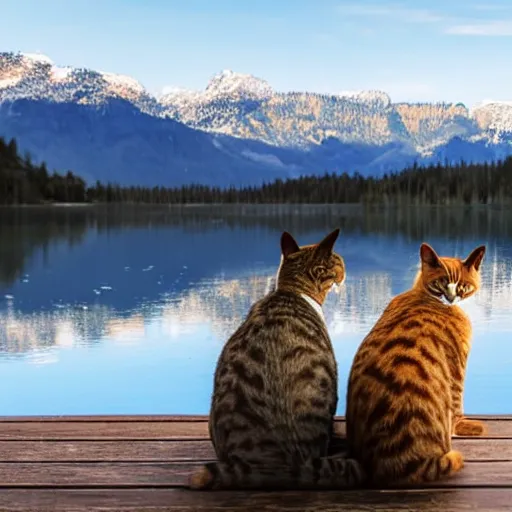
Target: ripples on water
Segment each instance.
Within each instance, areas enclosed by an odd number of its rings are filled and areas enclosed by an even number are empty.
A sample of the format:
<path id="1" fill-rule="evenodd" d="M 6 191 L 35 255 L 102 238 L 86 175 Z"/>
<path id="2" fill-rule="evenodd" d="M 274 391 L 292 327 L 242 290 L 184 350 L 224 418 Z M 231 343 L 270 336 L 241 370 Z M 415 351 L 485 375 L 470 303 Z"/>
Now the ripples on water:
<path id="1" fill-rule="evenodd" d="M 418 266 L 418 252 L 421 241 L 429 241 L 440 254 L 466 256 L 477 244 L 486 243 L 488 248 L 482 271 L 482 289 L 475 297 L 461 304 L 473 321 L 474 343 L 469 363 L 465 404 L 469 413 L 511 413 L 506 403 L 512 389 L 510 335 L 512 328 L 512 217 L 501 211 L 428 209 L 397 212 L 361 212 L 354 208 L 319 207 L 257 208 L 183 208 L 48 208 L 4 209 L 0 211 L 0 368 L 4 387 L 0 400 L 0 414 L 189 413 L 208 413 L 214 366 L 223 343 L 243 319 L 250 305 L 272 289 L 279 258 L 279 235 L 284 228 L 292 232 L 300 243 L 316 242 L 337 225 L 343 229 L 336 247 L 347 263 L 347 279 L 339 294 L 330 293 L 324 309 L 339 363 L 340 379 L 339 414 L 344 413 L 346 377 L 356 348 L 393 296 L 410 287 Z"/>

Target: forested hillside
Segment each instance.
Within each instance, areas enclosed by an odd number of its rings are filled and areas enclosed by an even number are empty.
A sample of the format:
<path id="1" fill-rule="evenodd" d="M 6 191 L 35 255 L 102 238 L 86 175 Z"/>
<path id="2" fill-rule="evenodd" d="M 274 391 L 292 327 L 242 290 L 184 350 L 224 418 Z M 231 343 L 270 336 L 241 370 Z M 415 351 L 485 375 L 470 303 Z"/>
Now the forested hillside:
<path id="1" fill-rule="evenodd" d="M 29 155 L 22 157 L 19 153 L 16 141 L 13 139 L 7 142 L 0 137 L 0 204 L 29 204 L 45 202 L 86 202 L 86 185 L 84 180 L 69 171 L 64 175 L 54 173 L 49 173 L 44 163 L 37 165 L 33 164 Z"/>
<path id="2" fill-rule="evenodd" d="M 490 164 L 469 165 L 462 162 L 458 165 L 414 166 L 398 173 L 387 174 L 380 178 L 364 177 L 357 173 L 329 174 L 286 180 L 277 180 L 259 187 L 230 188 L 226 189 L 197 185 L 175 188 L 153 187 L 122 187 L 112 183 L 103 184 L 99 182 L 88 187 L 83 179 L 69 171 L 62 175 L 55 172 L 50 173 L 44 164 L 34 165 L 29 156 L 20 156 L 15 139 L 8 142 L 0 138 L 0 204 L 34 204 L 46 202 L 113 202 L 170 204 L 204 203 L 360 203 L 408 205 L 507 204 L 512 203 L 512 157 Z"/>

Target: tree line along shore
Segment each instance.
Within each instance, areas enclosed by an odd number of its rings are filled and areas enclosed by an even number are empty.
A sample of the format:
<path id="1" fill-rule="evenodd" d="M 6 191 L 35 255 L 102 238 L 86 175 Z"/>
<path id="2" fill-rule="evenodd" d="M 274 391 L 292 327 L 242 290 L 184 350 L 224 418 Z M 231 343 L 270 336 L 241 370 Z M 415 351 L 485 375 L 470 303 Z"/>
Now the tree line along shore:
<path id="1" fill-rule="evenodd" d="M 0 204 L 7 205 L 58 203 L 132 203 L 158 204 L 280 204 L 286 203 L 303 204 L 321 203 L 334 204 L 354 203 L 394 205 L 466 205 L 487 204 L 502 205 L 512 203 L 512 157 L 489 163 L 469 164 L 462 161 L 457 164 L 441 164 L 422 166 L 415 164 L 399 172 L 387 173 L 380 177 L 365 177 L 358 173 L 328 173 L 321 175 L 277 180 L 257 186 L 231 187 L 225 188 L 196 185 L 169 188 L 163 187 L 121 186 L 117 184 L 97 182 L 88 186 L 84 179 L 71 171 L 63 173 L 49 172 L 45 163 L 34 164 L 29 154 L 21 157 L 15 138 L 8 141 L 0 137 Z"/>

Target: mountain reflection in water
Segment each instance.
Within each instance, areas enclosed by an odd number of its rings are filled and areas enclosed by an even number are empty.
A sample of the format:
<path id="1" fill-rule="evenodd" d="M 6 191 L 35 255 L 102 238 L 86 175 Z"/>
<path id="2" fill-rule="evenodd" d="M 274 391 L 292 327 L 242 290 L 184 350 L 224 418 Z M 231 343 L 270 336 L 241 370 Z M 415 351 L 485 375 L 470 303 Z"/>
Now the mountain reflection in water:
<path id="1" fill-rule="evenodd" d="M 336 249 L 346 259 L 347 279 L 339 294 L 330 293 L 324 308 L 338 359 L 340 376 L 338 413 L 344 413 L 346 379 L 355 349 L 393 296 L 410 287 L 418 268 L 419 243 L 429 241 L 440 254 L 466 256 L 477 244 L 484 243 L 488 246 L 482 272 L 482 288 L 475 297 L 461 304 L 473 321 L 474 343 L 469 363 L 465 404 L 469 413 L 506 413 L 512 378 L 508 373 L 512 357 L 508 342 L 512 328 L 512 216 L 503 211 L 486 209 L 416 209 L 388 211 L 363 211 L 357 207 L 316 206 L 314 207 L 147 207 L 13 208 L 0 210 L 0 365 L 6 386 L 0 398 L 0 414 L 207 413 L 215 363 L 224 342 L 240 323 L 253 303 L 273 288 L 279 257 L 279 235 L 286 228 L 303 244 L 319 241 L 332 227 L 340 226 L 342 231 Z"/>

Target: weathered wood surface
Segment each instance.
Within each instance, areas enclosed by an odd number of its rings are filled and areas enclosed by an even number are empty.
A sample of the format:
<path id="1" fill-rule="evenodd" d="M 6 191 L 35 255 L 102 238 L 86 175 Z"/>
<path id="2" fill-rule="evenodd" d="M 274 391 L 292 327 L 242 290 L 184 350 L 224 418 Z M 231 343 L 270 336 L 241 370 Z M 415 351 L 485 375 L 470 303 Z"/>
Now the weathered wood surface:
<path id="1" fill-rule="evenodd" d="M 201 460 L 211 460 L 215 458 L 213 447 L 209 440 L 179 441 L 173 440 L 123 441 L 78 441 L 74 440 L 50 441 L 0 441 L 0 462 L 87 462 L 160 462 L 164 461 L 187 462 Z M 465 438 L 453 438 L 454 448 L 461 450 L 464 454 L 467 461 L 486 461 L 491 460 L 512 461 L 512 439 L 483 439 L 469 440 Z"/>
<path id="2" fill-rule="evenodd" d="M 184 487 L 189 475 L 201 466 L 201 461 L 189 462 L 142 462 L 130 463 L 110 462 L 92 463 L 88 462 L 72 463 L 35 463 L 31 462 L 15 463 L 0 463 L 0 487 L 51 487 L 58 488 L 94 486 L 99 487 Z M 429 485 L 428 487 L 445 488 L 478 486 L 483 487 L 501 487 L 512 486 L 512 462 L 504 461 L 490 462 L 468 462 L 463 471 L 452 478 Z"/>
<path id="3" fill-rule="evenodd" d="M 377 491 L 323 492 L 297 492 L 275 493 L 224 492 L 215 494 L 197 493 L 174 489 L 130 489 L 123 490 L 113 489 L 38 490 L 8 491 L 0 490 L 0 511 L 72 512 L 107 511 L 140 512 L 216 512 L 220 511 L 253 512 L 368 512 L 372 511 L 387 512 L 397 511 L 404 512 L 447 512 L 472 511 L 493 512 L 510 511 L 512 507 L 512 491 L 508 489 L 456 489 L 433 491 L 404 491 L 382 492 Z"/>
<path id="4" fill-rule="evenodd" d="M 195 493 L 174 489 L 136 489 L 36 490 L 31 489 L 22 491 L 0 490 L 0 510 L 5 511 L 69 512 L 110 511 L 137 512 L 211 512 L 224 511 L 257 512 L 368 512 L 372 511 L 387 512 L 397 511 L 418 512 L 446 512 L 473 511 L 492 512 L 511 511 L 512 491 L 508 489 L 471 489 L 403 492 L 405 491 L 381 492 L 377 491 L 323 492 L 297 492 L 275 493 L 224 492 L 215 494 Z"/>
<path id="5" fill-rule="evenodd" d="M 203 462 L 214 458 L 213 448 L 208 438 L 207 418 L 197 416 L 180 417 L 162 416 L 128 416 L 58 417 L 0 417 L 0 511 L 107 511 L 250 511 L 361 511 L 447 511 L 478 510 L 493 511 L 512 510 L 512 417 L 480 417 L 488 424 L 489 434 L 484 438 L 453 438 L 454 447 L 462 451 L 466 461 L 465 469 L 455 477 L 423 489 L 373 491 L 327 492 L 193 492 L 184 488 L 188 475 Z M 345 427 L 343 419 L 338 419 L 336 431 L 343 436 Z"/>
<path id="6" fill-rule="evenodd" d="M 208 439 L 207 421 L 203 418 L 194 416 L 189 419 L 183 416 L 177 417 L 175 422 L 171 417 L 153 417 L 142 416 L 139 422 L 132 416 L 115 418 L 102 416 L 91 419 L 84 417 L 40 417 L 24 419 L 0 417 L 0 440 L 9 439 L 38 440 L 42 439 L 49 440 L 56 439 L 97 440 L 101 439 L 122 440 L 163 440 Z M 512 416 L 507 418 L 474 416 L 485 421 L 489 430 L 489 435 L 493 438 L 512 438 Z M 336 431 L 340 434 L 345 434 L 345 421 L 340 418 L 336 423 Z"/>

